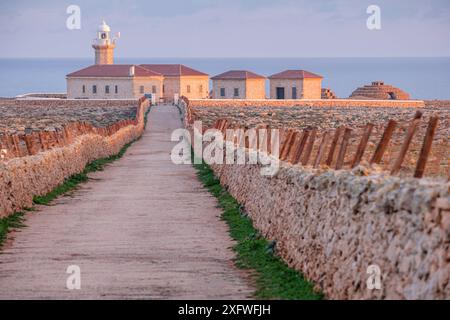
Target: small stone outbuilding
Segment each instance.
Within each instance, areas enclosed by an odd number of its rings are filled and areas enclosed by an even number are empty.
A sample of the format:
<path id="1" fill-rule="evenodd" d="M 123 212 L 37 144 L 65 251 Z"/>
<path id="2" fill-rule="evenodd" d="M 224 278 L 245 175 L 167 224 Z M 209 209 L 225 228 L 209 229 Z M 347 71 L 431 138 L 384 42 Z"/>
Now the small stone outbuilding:
<path id="1" fill-rule="evenodd" d="M 388 100 L 410 100 L 410 95 L 402 90 L 391 85 L 384 84 L 384 81 L 373 81 L 370 85 L 366 85 L 362 87 L 357 88 L 350 96 L 350 98 L 355 99 L 365 99 Z"/>
<path id="2" fill-rule="evenodd" d="M 265 84 L 266 78 L 250 71 L 242 70 L 232 70 L 212 77 L 211 79 L 213 83 L 213 99 L 265 99 Z"/>
<path id="3" fill-rule="evenodd" d="M 287 70 L 270 76 L 270 99 L 321 99 L 321 89 L 323 77 L 308 71 L 302 70 Z"/>

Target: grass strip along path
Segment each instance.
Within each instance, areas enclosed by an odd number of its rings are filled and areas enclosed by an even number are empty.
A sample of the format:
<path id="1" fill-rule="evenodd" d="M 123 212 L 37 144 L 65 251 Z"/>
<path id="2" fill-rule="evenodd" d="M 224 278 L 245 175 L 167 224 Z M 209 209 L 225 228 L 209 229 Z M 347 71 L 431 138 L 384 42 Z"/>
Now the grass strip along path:
<path id="1" fill-rule="evenodd" d="M 316 292 L 313 288 L 313 284 L 306 280 L 302 274 L 293 269 L 288 267 L 287 264 L 274 254 L 274 243 L 268 241 L 254 228 L 251 220 L 243 211 L 241 206 L 221 185 L 219 180 L 214 174 L 212 170 L 205 162 L 194 165 L 198 173 L 199 178 L 207 189 L 217 198 L 220 208 L 223 210 L 222 219 L 228 224 L 230 236 L 238 243 L 233 248 L 237 256 L 235 263 L 238 268 L 255 270 L 255 276 L 257 289 L 256 294 L 256 298 L 269 299 L 286 299 L 309 300 L 318 300 L 323 298 L 323 294 Z"/>

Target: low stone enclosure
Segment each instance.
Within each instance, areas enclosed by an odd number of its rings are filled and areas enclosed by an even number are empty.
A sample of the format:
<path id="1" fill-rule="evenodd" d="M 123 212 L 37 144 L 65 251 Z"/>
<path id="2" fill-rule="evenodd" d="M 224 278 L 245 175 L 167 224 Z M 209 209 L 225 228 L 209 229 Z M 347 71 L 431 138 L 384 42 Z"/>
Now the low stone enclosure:
<path id="1" fill-rule="evenodd" d="M 22 133 L 0 135 L 1 152 L 0 167 L 0 217 L 6 216 L 26 207 L 31 207 L 33 196 L 38 195 L 44 195 L 60 184 L 68 177 L 74 174 L 82 172 L 85 166 L 93 160 L 117 154 L 124 145 L 136 139 L 142 134 L 144 126 L 144 115 L 149 105 L 149 101 L 143 98 L 138 101 L 104 102 L 99 103 L 114 109 L 119 108 L 118 104 L 126 104 L 126 110 L 132 102 L 134 105 L 133 118 L 126 118 L 118 120 L 103 127 L 96 127 L 92 123 L 76 121 L 56 125 L 62 127 L 59 131 L 52 126 L 47 130 L 34 131 Z M 34 102 L 41 108 L 53 108 L 50 100 L 46 102 L 41 100 L 40 102 Z M 91 109 L 98 101 L 80 103 L 85 106 L 89 103 Z"/>
<path id="2" fill-rule="evenodd" d="M 214 107 L 208 112 L 203 104 L 199 108 L 196 102 L 183 99 L 180 106 L 186 117 L 186 125 L 191 128 L 194 120 L 203 120 L 203 130 L 215 127 L 226 133 L 224 138 L 229 139 L 226 128 L 281 128 L 280 168 L 274 176 L 261 175 L 261 164 L 211 164 L 212 168 L 224 187 L 242 204 L 244 210 L 252 219 L 256 228 L 268 239 L 275 241 L 277 254 L 292 267 L 300 271 L 331 299 L 450 299 L 450 184 L 448 180 L 448 145 L 443 145 L 444 165 L 433 177 L 417 178 L 412 176 L 431 175 L 429 169 L 433 166 L 432 151 L 448 138 L 448 110 L 436 109 L 437 102 L 422 108 L 402 108 L 385 116 L 384 108 L 328 108 L 304 107 L 283 126 L 279 121 L 265 123 L 268 112 L 281 113 L 281 109 L 260 107 Z M 250 138 L 239 139 L 248 156 L 255 151 Z M 308 123 L 314 113 L 323 113 L 326 121 L 317 120 L 322 126 Z M 380 271 L 380 289 L 370 287 L 378 271 Z M 348 118 L 329 120 L 344 113 Z M 294 112 L 295 108 L 285 107 L 285 112 Z M 384 115 L 379 122 L 374 121 L 380 113 Z M 265 142 L 270 146 L 270 138 L 266 136 Z M 338 135 L 333 152 L 331 146 Z M 233 134 L 232 144 L 238 143 Z M 399 131 L 390 131 L 394 125 Z M 326 133 L 329 141 L 324 143 Z M 330 154 L 332 162 L 327 164 Z M 398 117 L 390 118 L 397 112 Z M 414 146 L 417 153 L 411 152 Z M 255 150 L 261 149 L 260 143 Z"/>
<path id="3" fill-rule="evenodd" d="M 370 85 L 366 85 L 358 88 L 350 94 L 350 98 L 361 99 L 377 99 L 400 100 L 407 100 L 410 98 L 409 94 L 400 89 L 393 86 L 385 84 L 383 81 L 373 81 Z"/>

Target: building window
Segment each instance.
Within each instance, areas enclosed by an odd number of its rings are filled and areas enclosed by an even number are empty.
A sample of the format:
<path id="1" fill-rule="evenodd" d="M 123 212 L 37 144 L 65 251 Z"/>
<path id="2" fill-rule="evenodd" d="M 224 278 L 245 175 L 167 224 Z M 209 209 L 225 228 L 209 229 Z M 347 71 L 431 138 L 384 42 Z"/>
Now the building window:
<path id="1" fill-rule="evenodd" d="M 82 93 L 85 94 L 86 92 L 86 87 L 84 84 L 82 87 Z"/>
<path id="2" fill-rule="evenodd" d="M 115 94 L 118 94 L 118 85 L 115 85 Z"/>
<path id="3" fill-rule="evenodd" d="M 239 97 L 239 88 L 234 88 L 234 97 Z"/>
<path id="4" fill-rule="evenodd" d="M 199 93 L 203 93 L 203 85 L 199 85 Z"/>
<path id="5" fill-rule="evenodd" d="M 156 86 L 154 84 L 152 87 L 152 94 L 156 94 L 157 90 Z"/>
<path id="6" fill-rule="evenodd" d="M 165 85 L 163 85 L 162 90 L 163 94 L 165 91 Z"/>
<path id="7" fill-rule="evenodd" d="M 187 93 L 191 93 L 191 89 L 190 85 L 187 85 Z"/>
<path id="8" fill-rule="evenodd" d="M 297 91 L 296 87 L 292 87 L 292 99 L 297 99 Z"/>
<path id="9" fill-rule="evenodd" d="M 220 95 L 221 97 L 225 97 L 225 88 L 220 88 Z"/>
<path id="10" fill-rule="evenodd" d="M 95 85 L 93 85 L 92 90 L 93 94 L 96 94 L 97 92 L 97 86 Z"/>
<path id="11" fill-rule="evenodd" d="M 140 93 L 143 94 L 144 92 L 144 86 L 140 86 Z"/>
<path id="12" fill-rule="evenodd" d="M 107 85 L 105 87 L 105 93 L 108 94 L 110 93 L 110 87 L 111 86 Z"/>

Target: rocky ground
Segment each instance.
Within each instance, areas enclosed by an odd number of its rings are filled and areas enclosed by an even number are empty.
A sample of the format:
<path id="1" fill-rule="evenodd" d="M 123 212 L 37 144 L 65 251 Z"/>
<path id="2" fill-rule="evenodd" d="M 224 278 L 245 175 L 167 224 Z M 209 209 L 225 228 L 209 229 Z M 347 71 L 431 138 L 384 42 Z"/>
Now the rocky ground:
<path id="1" fill-rule="evenodd" d="M 246 107 L 237 108 L 233 107 L 228 108 L 222 107 L 198 107 L 194 105 L 194 111 L 195 119 L 200 119 L 204 122 L 204 126 L 211 126 L 217 118 L 226 118 L 230 120 L 234 123 L 250 126 L 256 126 L 260 124 L 268 124 L 272 127 L 278 128 L 291 127 L 305 128 L 310 126 L 325 129 L 336 128 L 342 125 L 357 127 L 364 123 L 371 122 L 375 124 L 384 123 L 389 119 L 404 120 L 408 120 L 413 117 L 414 113 L 417 109 L 413 108 L 385 108 L 341 107 L 337 108 L 331 107 Z M 437 115 L 442 119 L 441 125 L 448 128 L 450 123 L 450 100 L 447 104 L 429 101 L 424 108 L 419 109 L 423 111 L 425 118 L 433 115 Z"/>
<path id="2" fill-rule="evenodd" d="M 90 102 L 83 101 L 77 106 L 67 103 L 63 99 L 59 102 L 55 100 L 48 101 L 46 100 L 20 101 L 20 103 L 10 100 L 0 100 L 0 134 L 8 133 L 10 134 L 44 130 L 53 131 L 54 129 L 61 128 L 65 123 L 77 121 L 85 121 L 97 127 L 104 127 L 121 120 L 134 118 L 136 114 L 136 107 L 137 103 L 132 101 L 128 102 L 126 101 L 121 104 L 115 103 L 108 105 L 104 103 L 94 101 Z"/>
<path id="3" fill-rule="evenodd" d="M 208 127 L 213 125 L 217 118 L 228 118 L 234 125 L 253 127 L 262 124 L 268 124 L 273 128 L 292 128 L 303 129 L 309 127 L 316 127 L 323 131 L 337 128 L 342 125 L 354 129 L 352 135 L 345 163 L 349 164 L 357 147 L 364 125 L 369 122 L 375 124 L 374 129 L 365 154 L 362 160 L 369 161 L 384 130 L 385 125 L 389 119 L 397 120 L 399 124 L 387 153 L 383 159 L 382 167 L 389 169 L 400 148 L 410 121 L 418 109 L 412 108 L 387 108 L 341 107 L 337 108 L 325 107 L 222 107 L 193 107 L 194 120 L 203 120 L 203 126 Z M 439 116 L 439 124 L 434 138 L 432 151 L 427 167 L 426 174 L 432 176 L 447 176 L 449 165 L 450 107 L 450 101 L 426 101 L 426 108 L 420 108 L 424 115 L 418 131 L 415 135 L 404 163 L 402 174 L 410 175 L 413 170 L 422 145 L 429 118 L 433 116 Z"/>

